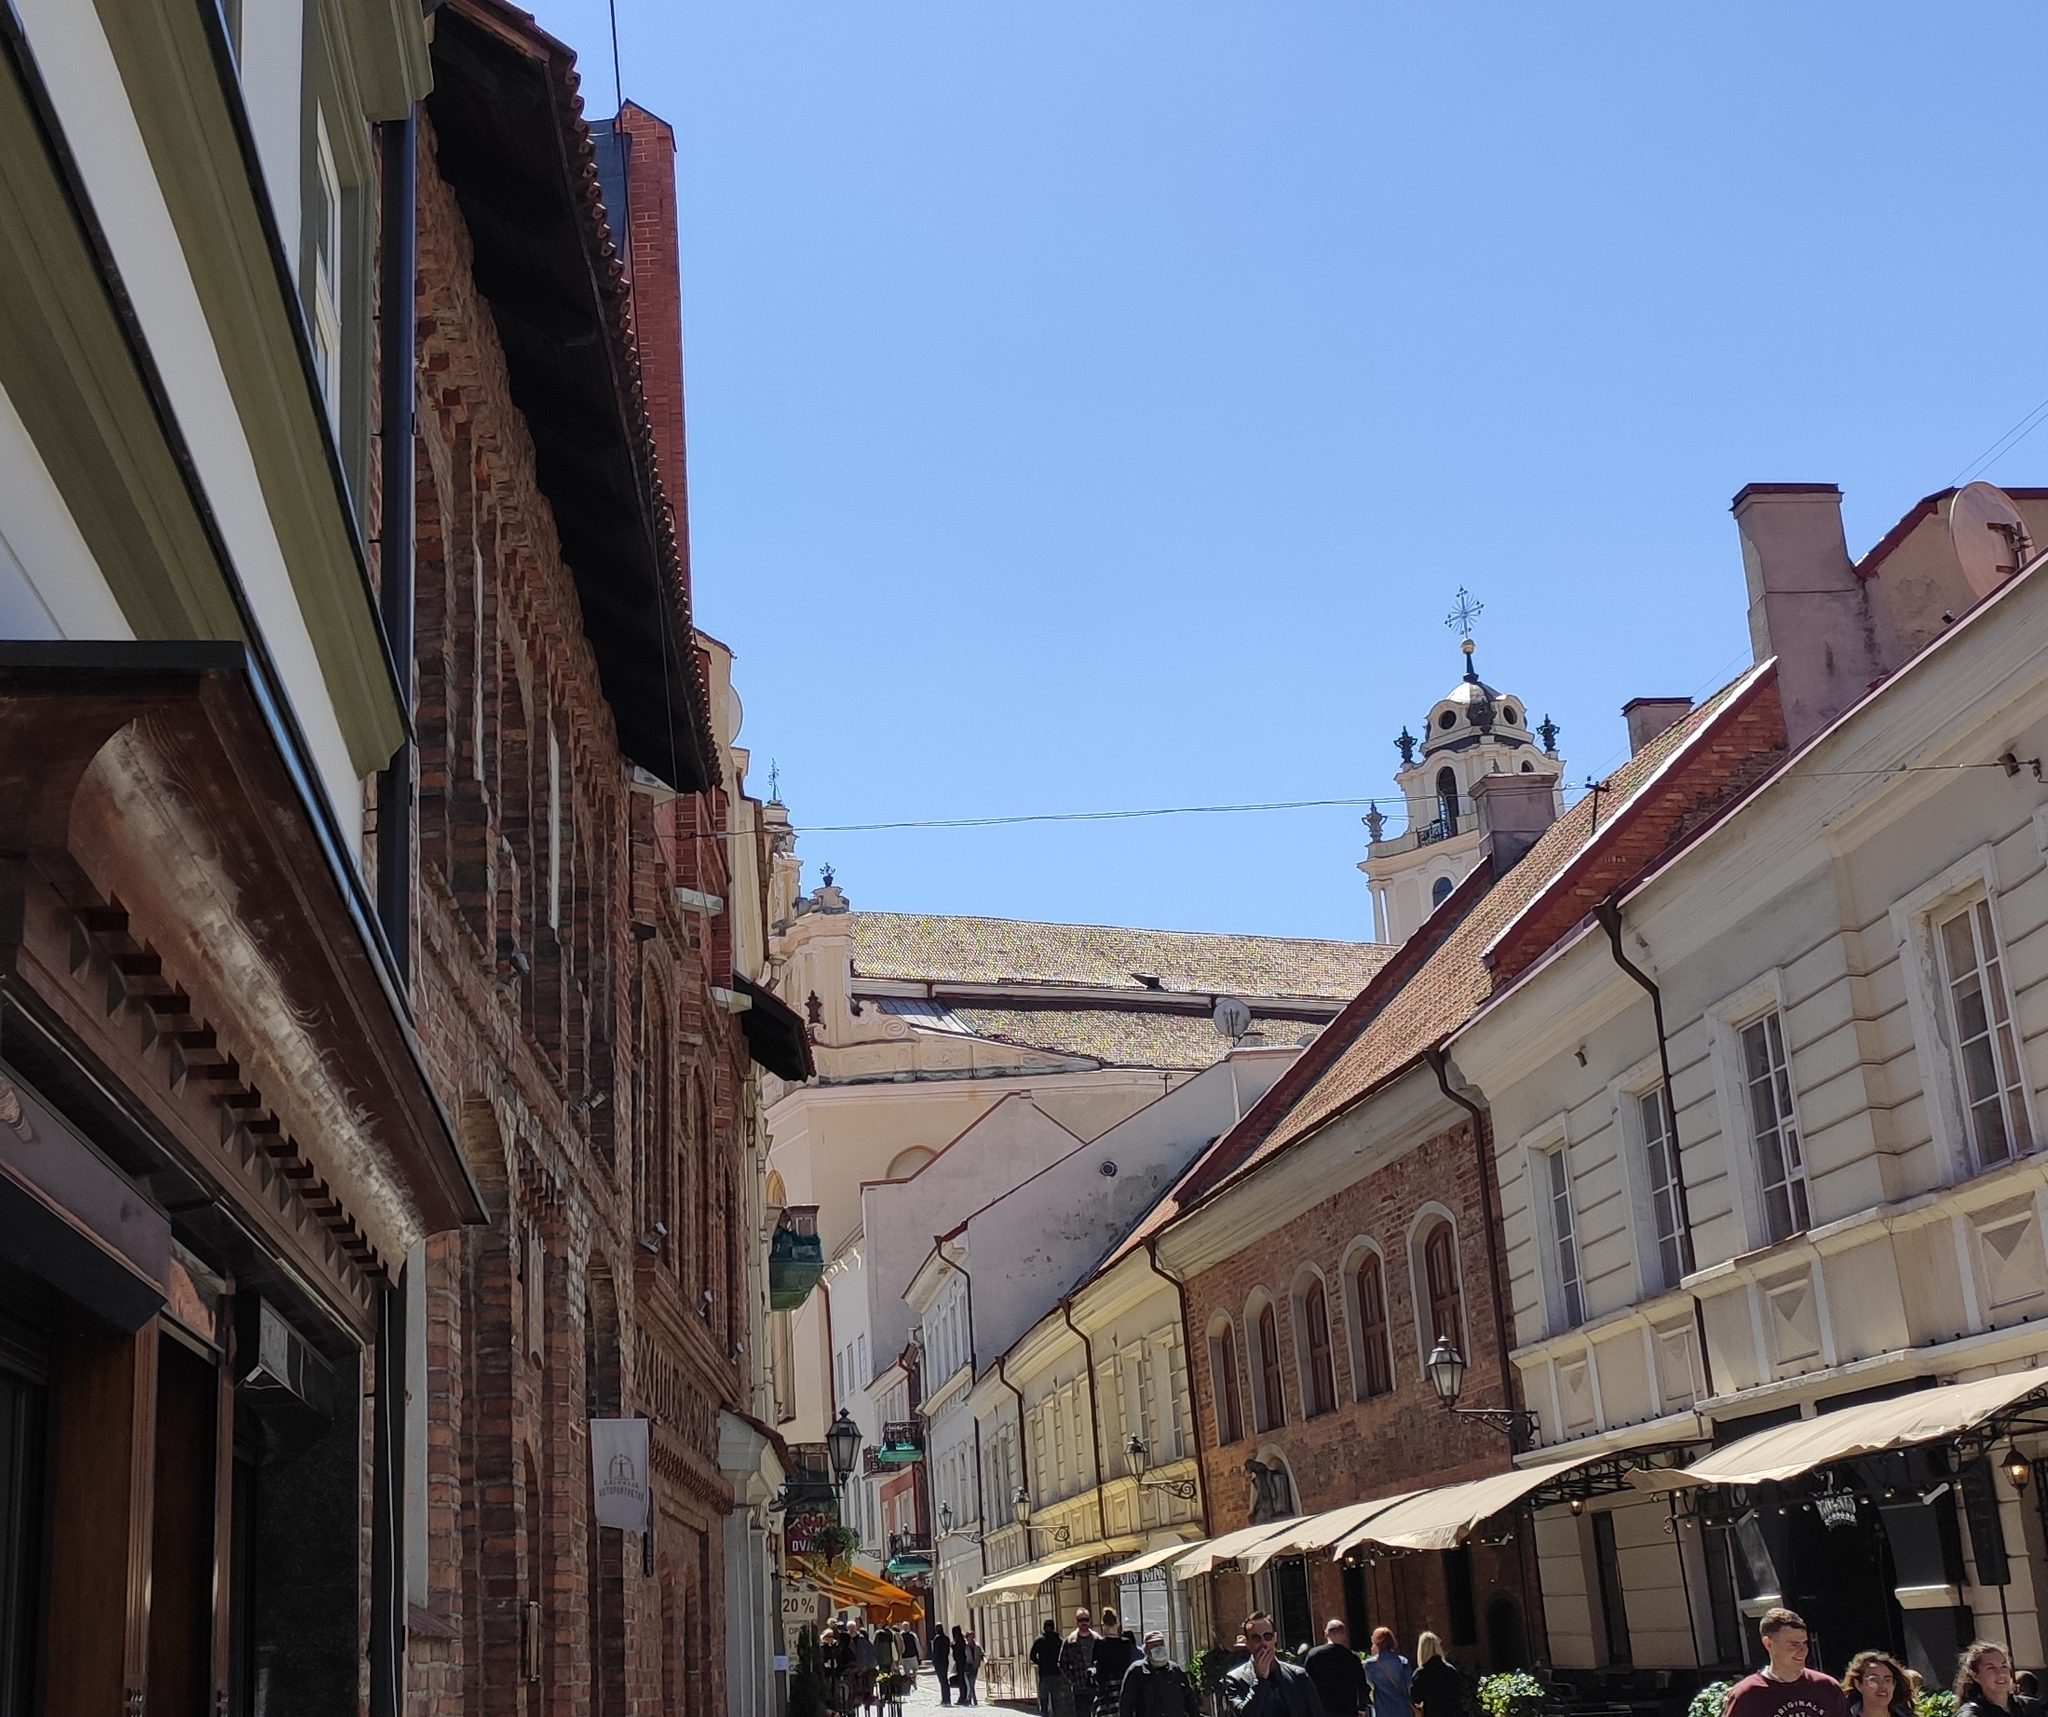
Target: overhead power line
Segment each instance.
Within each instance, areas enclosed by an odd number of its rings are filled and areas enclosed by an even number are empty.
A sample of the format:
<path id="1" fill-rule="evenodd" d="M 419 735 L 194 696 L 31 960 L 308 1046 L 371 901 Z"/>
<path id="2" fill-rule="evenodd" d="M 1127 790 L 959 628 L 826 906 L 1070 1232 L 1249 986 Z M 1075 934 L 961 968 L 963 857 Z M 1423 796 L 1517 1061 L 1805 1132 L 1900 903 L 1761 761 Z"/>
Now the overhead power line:
<path id="1" fill-rule="evenodd" d="M 799 833 L 870 832 L 921 829 L 975 828 L 1025 824 L 1122 820 L 1210 813 L 1241 813 L 1366 806 L 1375 801 L 1365 796 L 1308 800 L 1202 805 L 894 821 L 839 825 L 797 825 Z"/>

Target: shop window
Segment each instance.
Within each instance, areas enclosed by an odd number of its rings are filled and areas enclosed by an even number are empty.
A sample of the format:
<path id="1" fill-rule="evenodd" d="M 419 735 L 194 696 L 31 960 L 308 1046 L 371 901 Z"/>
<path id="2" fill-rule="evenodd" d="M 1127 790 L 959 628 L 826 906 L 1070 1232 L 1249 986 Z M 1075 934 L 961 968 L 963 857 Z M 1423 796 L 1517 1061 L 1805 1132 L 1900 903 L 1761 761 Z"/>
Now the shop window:
<path id="1" fill-rule="evenodd" d="M 1443 1554 L 1442 1562 L 1446 1591 L 1446 1612 L 1451 1644 L 1455 1647 L 1476 1644 L 1478 1637 L 1475 1583 L 1472 1551 L 1469 1546 L 1461 1544 Z"/>

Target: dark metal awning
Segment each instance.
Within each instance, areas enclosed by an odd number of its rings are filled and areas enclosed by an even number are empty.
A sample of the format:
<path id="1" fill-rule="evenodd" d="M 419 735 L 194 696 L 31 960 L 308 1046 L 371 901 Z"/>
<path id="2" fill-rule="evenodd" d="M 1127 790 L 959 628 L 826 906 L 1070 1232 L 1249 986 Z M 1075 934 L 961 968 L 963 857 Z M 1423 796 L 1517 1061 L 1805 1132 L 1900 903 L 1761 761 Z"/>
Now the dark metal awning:
<path id="1" fill-rule="evenodd" d="M 812 1077 L 815 1071 L 808 1028 L 800 1016 L 770 991 L 735 972 L 734 987 L 752 1004 L 739 1017 L 754 1062 L 786 1081 L 798 1082 Z"/>

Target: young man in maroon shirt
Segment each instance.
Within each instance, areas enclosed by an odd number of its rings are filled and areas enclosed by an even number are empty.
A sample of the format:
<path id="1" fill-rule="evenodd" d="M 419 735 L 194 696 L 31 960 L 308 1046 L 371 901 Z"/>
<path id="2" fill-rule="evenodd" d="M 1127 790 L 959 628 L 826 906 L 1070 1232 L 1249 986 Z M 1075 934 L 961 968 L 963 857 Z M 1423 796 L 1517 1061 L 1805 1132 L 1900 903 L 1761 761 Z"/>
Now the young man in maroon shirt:
<path id="1" fill-rule="evenodd" d="M 1808 1632 L 1801 1616 L 1788 1609 L 1778 1606 L 1767 1611 L 1760 1621 L 1761 1640 L 1768 1659 L 1765 1668 L 1735 1684 L 1723 1708 L 1722 1717 L 1848 1717 L 1848 1706 L 1842 1687 L 1834 1678 L 1807 1668 Z"/>

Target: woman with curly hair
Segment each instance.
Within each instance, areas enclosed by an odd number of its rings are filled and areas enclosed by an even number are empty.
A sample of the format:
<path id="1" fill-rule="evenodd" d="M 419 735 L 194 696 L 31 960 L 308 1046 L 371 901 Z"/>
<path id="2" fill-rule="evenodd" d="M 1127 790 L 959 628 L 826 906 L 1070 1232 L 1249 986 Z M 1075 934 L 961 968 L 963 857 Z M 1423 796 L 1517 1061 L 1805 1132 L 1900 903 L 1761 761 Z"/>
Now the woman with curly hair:
<path id="1" fill-rule="evenodd" d="M 1979 1640 L 1967 1647 L 1960 1656 L 1954 1687 L 1957 1702 L 1956 1717 L 2007 1717 L 2015 1708 L 2015 1687 L 2009 1658 L 2004 1647 L 1995 1643 Z"/>
<path id="2" fill-rule="evenodd" d="M 1913 1717 L 1914 1707 L 1909 1677 L 1903 1666 L 1887 1652 L 1867 1649 L 1852 1658 L 1842 1679 L 1852 1717 Z"/>

